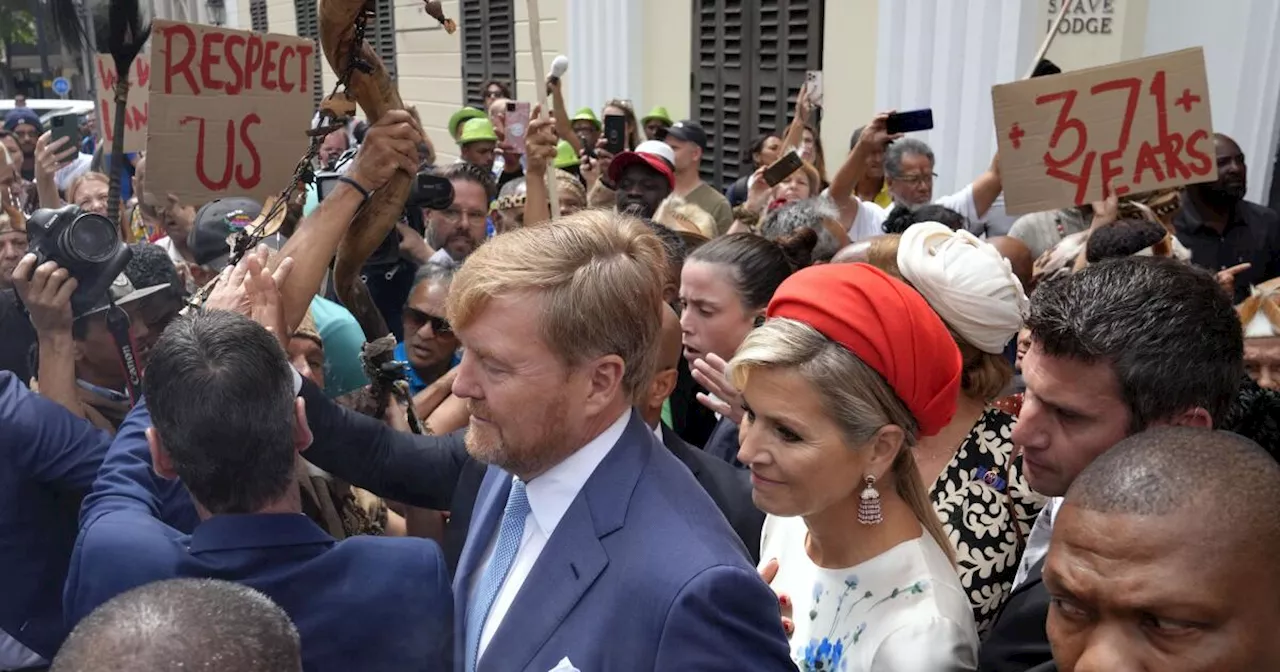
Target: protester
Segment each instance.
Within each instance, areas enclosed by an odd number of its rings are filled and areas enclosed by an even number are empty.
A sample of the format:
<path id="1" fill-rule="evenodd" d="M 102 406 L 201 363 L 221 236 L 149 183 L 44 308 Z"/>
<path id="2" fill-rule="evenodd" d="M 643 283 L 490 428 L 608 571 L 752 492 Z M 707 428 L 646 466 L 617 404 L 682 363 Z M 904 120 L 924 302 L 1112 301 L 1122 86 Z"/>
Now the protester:
<path id="1" fill-rule="evenodd" d="M 623 116 L 625 120 L 624 148 L 629 151 L 637 151 L 642 142 L 640 126 L 637 121 L 636 114 L 631 101 L 619 99 L 611 99 L 606 102 L 602 112 L 602 117 L 617 116 Z"/>
<path id="2" fill-rule="evenodd" d="M 764 215 L 773 210 L 794 202 L 818 195 L 822 188 L 822 181 L 819 170 L 807 162 L 802 162 L 801 167 L 782 179 L 777 185 L 770 187 L 763 176 L 764 168 L 758 169 L 748 184 L 748 196 L 744 206 Z"/>
<path id="3" fill-rule="evenodd" d="M 927 204 L 915 209 L 901 208 L 894 208 L 882 225 L 883 234 L 901 234 L 915 224 L 926 222 L 936 222 L 944 225 L 951 230 L 956 231 L 964 229 L 966 221 L 960 214 L 944 206 L 935 204 Z"/>
<path id="4" fill-rule="evenodd" d="M 527 200 L 527 177 L 506 182 L 499 190 L 496 198 L 490 207 L 490 217 L 496 234 L 523 227 L 525 220 L 525 208 Z"/>
<path id="5" fill-rule="evenodd" d="M 571 127 L 574 133 L 580 139 L 582 147 L 595 148 L 602 134 L 602 124 L 590 107 L 583 107 L 571 118 Z"/>
<path id="6" fill-rule="evenodd" d="M 0 203 L 6 202 L 19 211 L 25 214 L 35 209 L 38 203 L 37 185 L 24 179 L 20 170 L 23 155 L 14 136 L 8 131 L 0 129 Z"/>
<path id="7" fill-rule="evenodd" d="M 454 275 L 454 268 L 429 263 L 419 268 L 414 280 L 414 285 L 404 310 L 404 341 L 396 346 L 395 360 L 406 362 L 405 370 L 411 393 L 416 395 L 437 380 L 458 363 L 458 339 L 445 315 L 450 286 Z"/>
<path id="8" fill-rule="evenodd" d="M 109 179 L 107 175 L 95 172 L 88 172 L 81 175 L 72 181 L 66 190 L 66 202 L 75 205 L 85 212 L 90 212 L 104 216 L 108 215 L 109 191 Z"/>
<path id="9" fill-rule="evenodd" d="M 450 117 L 447 127 L 451 136 L 457 142 L 461 137 L 463 129 L 465 123 L 473 119 L 487 119 L 485 111 L 470 106 L 461 108 Z"/>
<path id="10" fill-rule="evenodd" d="M 460 150 L 460 161 L 474 165 L 487 172 L 493 170 L 496 156 L 495 151 L 499 140 L 493 123 L 487 119 L 471 119 L 464 123 L 457 142 Z"/>
<path id="11" fill-rule="evenodd" d="M 1218 180 L 1211 182 L 1188 185 L 1184 193 L 1181 211 L 1174 220 L 1178 238 L 1191 252 L 1191 262 L 1217 272 L 1220 282 L 1232 293 L 1236 303 L 1248 297 L 1250 287 L 1280 275 L 1280 216 L 1270 208 L 1244 200 L 1247 190 L 1247 168 L 1244 154 L 1235 141 L 1222 133 L 1214 133 L 1214 145 L 1218 169 Z"/>
<path id="12" fill-rule="evenodd" d="M 790 235 L 802 228 L 812 229 L 817 235 L 818 241 L 811 254 L 812 262 L 829 262 L 838 250 L 848 244 L 848 236 L 838 222 L 839 212 L 827 199 L 811 198 L 792 202 L 774 209 L 761 224 L 759 234 L 768 240 L 777 240 Z"/>
<path id="13" fill-rule="evenodd" d="M 1043 625 L 1050 600 L 1041 579 L 1045 555 L 1061 498 L 1082 470 L 1119 441 L 1146 428 L 1163 425 L 1213 427 L 1227 416 L 1244 377 L 1242 336 L 1237 314 L 1212 275 L 1173 259 L 1137 256 L 1108 260 L 1036 288 L 1027 322 L 1032 342 L 1021 363 L 1027 393 L 1010 439 L 1023 448 L 1023 475 L 1036 492 L 1052 498 L 1037 519 L 1030 535 L 1008 600 L 983 644 L 980 668 L 985 671 L 1023 670 L 1051 659 Z"/>
<path id="14" fill-rule="evenodd" d="M 885 152 L 881 148 L 878 152 L 875 147 L 867 154 L 865 169 L 861 179 L 854 185 L 854 196 L 860 200 L 872 202 L 883 208 L 889 208 L 893 203 L 893 199 L 886 182 L 884 168 L 884 160 Z M 851 136 L 849 149 L 851 153 L 856 147 L 866 126 L 862 126 L 854 130 Z M 902 232 L 890 230 L 886 225 L 886 233 Z M 924 219 L 920 221 L 942 221 L 940 220 Z"/>
<path id="15" fill-rule="evenodd" d="M 735 208 L 746 202 L 748 194 L 748 184 L 755 172 L 762 168 L 766 168 L 777 160 L 781 152 L 782 140 L 775 135 L 769 134 L 757 137 L 749 149 L 749 157 L 751 161 L 751 172 L 741 177 L 730 185 L 725 191 L 725 195 L 730 205 Z"/>
<path id="16" fill-rule="evenodd" d="M 38 139 L 44 131 L 43 126 L 35 112 L 25 107 L 16 107 L 5 115 L 4 129 L 9 132 L 16 141 L 22 156 L 20 174 L 26 181 L 34 181 L 36 176 L 35 167 L 35 158 L 36 144 Z"/>
<path id="17" fill-rule="evenodd" d="M 1045 499 L 1031 490 L 1023 476 L 1021 463 L 1010 436 L 1017 419 L 991 404 L 1008 386 L 1014 373 L 1004 353 L 1022 325 L 1029 302 L 1009 263 L 992 247 L 965 231 L 953 231 L 939 223 L 920 223 L 908 228 L 897 241 L 896 266 L 903 280 L 918 291 L 951 332 L 962 357 L 962 377 L 953 418 L 933 436 L 921 437 L 913 452 L 918 471 L 943 528 L 954 547 L 961 583 L 969 599 L 979 634 L 986 633 L 1009 594 L 1025 539 Z"/>
<path id="18" fill-rule="evenodd" d="M 731 207 L 726 198 L 717 190 L 703 182 L 699 171 L 708 143 L 707 135 L 697 123 L 691 120 L 684 120 L 671 125 L 665 136 L 665 142 L 672 148 L 675 180 L 674 194 L 701 208 L 712 216 L 716 223 L 715 235 L 724 235 L 733 221 Z"/>
<path id="19" fill-rule="evenodd" d="M 429 257 L 432 263 L 451 266 L 457 266 L 486 241 L 489 204 L 496 194 L 497 188 L 490 174 L 480 166 L 468 163 L 459 163 L 438 171 L 438 175 L 449 180 L 453 186 L 454 196 L 452 204 L 443 211 L 430 210 L 426 212 L 426 243 L 435 253 Z"/>
<path id="20" fill-rule="evenodd" d="M 112 597 L 137 586 L 167 578 L 222 578 L 257 588 L 281 606 L 299 628 L 306 670 L 395 669 L 447 669 L 452 602 L 439 548 L 427 540 L 354 537 L 338 542 L 302 515 L 294 474 L 295 456 L 312 442 L 302 402 L 295 398 L 299 377 L 288 364 L 280 339 L 245 317 L 219 309 L 176 321 L 159 340 L 145 380 L 146 400 L 135 408 L 108 452 L 91 495 L 84 502 L 81 526 L 66 587 L 68 622 L 75 622 Z M 181 534 L 156 517 L 153 469 L 164 478 L 180 478 L 201 513 L 202 522 L 191 535 Z M 271 294 L 276 289 L 270 277 L 250 269 L 246 292 Z M 277 299 L 260 304 L 275 334 L 284 334 Z M 373 618 L 374 614 L 395 613 L 395 619 Z M 287 263 L 277 273 L 277 281 L 289 272 Z"/>
<path id="21" fill-rule="evenodd" d="M 1034 258 L 1038 259 L 1065 238 L 1070 235 L 1080 233 L 1088 229 L 1093 218 L 1092 210 L 1088 205 L 1071 207 L 1058 210 L 1026 214 L 1014 221 L 1008 233 L 1009 236 L 1021 240 L 1029 247 Z"/>
<path id="22" fill-rule="evenodd" d="M 317 162 L 320 170 L 333 170 L 338 158 L 350 148 L 350 138 L 345 129 L 339 129 L 326 134 L 317 153 Z"/>
<path id="23" fill-rule="evenodd" d="M 665 131 L 670 128 L 673 124 L 672 118 L 666 107 L 660 106 L 656 106 L 640 120 L 645 136 L 645 140 L 652 140 L 661 141 L 665 139 Z"/>
<path id="24" fill-rule="evenodd" d="M 735 466 L 743 466 L 737 459 L 739 427 L 742 410 L 731 387 L 724 380 L 725 363 L 732 358 L 746 336 L 763 322 L 765 309 L 778 286 L 797 269 L 808 265 L 818 236 L 810 230 L 804 229 L 775 241 L 768 241 L 752 234 L 731 234 L 713 240 L 692 253 L 683 267 L 679 292 L 682 305 L 681 322 L 685 358 L 693 369 L 693 376 L 714 398 L 699 392 L 697 399 L 717 414 L 718 423 L 703 447 L 709 453 Z"/>
<path id="25" fill-rule="evenodd" d="M 302 672 L 299 633 L 283 610 L 260 592 L 247 587 L 218 580 L 175 579 L 149 584 L 121 594 L 99 607 L 77 626 L 53 662 L 51 672 L 124 672 L 130 670 L 206 669 L 214 660 L 219 668 L 244 672 Z"/>
<path id="26" fill-rule="evenodd" d="M 484 84 L 482 88 L 484 105 L 486 108 L 496 100 L 502 98 L 512 98 L 513 94 L 509 84 L 500 80 L 492 79 Z"/>
<path id="27" fill-rule="evenodd" d="M 673 194 L 664 199 L 653 217 L 654 221 L 682 235 L 695 235 L 708 239 L 715 237 L 716 223 L 712 216 L 697 205 L 687 202 L 682 198 Z"/>
<path id="28" fill-rule="evenodd" d="M 1132 669 L 1183 671 L 1280 669 L 1280 644 L 1273 627 L 1280 617 L 1279 587 L 1273 561 L 1280 548 L 1280 466 L 1254 443 L 1229 433 L 1185 428 L 1155 428 L 1127 438 L 1092 462 L 1073 482 L 1055 519 L 1052 542 L 1044 568 L 1044 584 L 1052 600 L 1046 627 L 1059 672 Z"/>
<path id="29" fill-rule="evenodd" d="M 1254 288 L 1248 298 L 1237 307 L 1244 330 L 1244 361 L 1249 374 L 1263 389 L 1280 390 L 1280 280 L 1272 280 Z"/>
<path id="30" fill-rule="evenodd" d="M 802 270 L 782 283 L 769 305 L 767 322 L 748 336 L 730 364 L 730 375 L 745 408 L 740 456 L 752 473 L 753 500 L 767 515 L 762 534 L 763 572 L 800 618 L 791 620 L 792 658 L 801 669 L 894 670 L 976 670 L 978 639 L 969 605 L 954 566 L 951 545 L 931 506 L 913 457 L 918 437 L 934 436 L 952 420 L 961 378 L 961 357 L 946 327 L 916 292 L 868 265 L 823 265 Z"/>
<path id="31" fill-rule="evenodd" d="M 25 230 L 24 219 L 18 211 L 11 211 L 6 207 L 0 214 L 0 290 L 12 288 L 13 282 L 12 275 L 18 263 L 27 252 L 28 248 L 28 239 Z"/>
<path id="32" fill-rule="evenodd" d="M 624 152 L 613 158 L 608 167 L 607 176 L 611 184 L 600 183 L 597 189 L 614 191 L 615 208 L 618 212 L 649 219 L 653 217 L 662 201 L 674 191 L 676 183 L 674 171 L 675 156 L 670 146 L 663 142 L 646 141 L 635 151 Z M 595 198 L 589 197 L 589 202 L 595 202 Z"/>

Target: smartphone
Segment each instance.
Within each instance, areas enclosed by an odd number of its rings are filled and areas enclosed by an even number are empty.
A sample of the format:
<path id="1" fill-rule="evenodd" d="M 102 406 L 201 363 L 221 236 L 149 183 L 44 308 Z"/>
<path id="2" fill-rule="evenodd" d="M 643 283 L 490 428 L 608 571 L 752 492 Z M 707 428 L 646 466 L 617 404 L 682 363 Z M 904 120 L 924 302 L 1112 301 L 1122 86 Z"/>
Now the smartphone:
<path id="1" fill-rule="evenodd" d="M 80 148 L 81 138 L 79 114 L 72 112 L 68 112 L 52 116 L 49 121 L 49 128 L 51 133 L 50 144 L 64 137 L 69 140 L 58 149 L 59 155 L 71 148 Z"/>
<path id="2" fill-rule="evenodd" d="M 513 152 L 522 155 L 526 153 L 526 137 L 531 111 L 531 103 L 523 102 L 510 102 L 507 106 L 507 112 L 505 124 L 506 130 L 506 142 Z"/>
<path id="3" fill-rule="evenodd" d="M 886 131 L 890 134 L 904 133 L 929 130 L 934 127 L 933 117 L 931 108 L 891 114 L 887 117 L 886 126 Z"/>
<path id="4" fill-rule="evenodd" d="M 792 150 L 765 169 L 763 176 L 766 183 L 770 186 L 775 186 L 781 182 L 794 172 L 802 167 L 803 161 L 796 151 Z"/>
<path id="5" fill-rule="evenodd" d="M 808 100 L 813 107 L 823 107 L 823 75 L 822 71 L 807 71 L 806 75 L 807 93 Z"/>
<path id="6" fill-rule="evenodd" d="M 626 120 L 624 116 L 620 115 L 607 115 L 604 120 L 604 130 L 606 141 L 606 145 L 605 149 L 612 154 L 617 155 L 625 150 L 626 124 Z"/>

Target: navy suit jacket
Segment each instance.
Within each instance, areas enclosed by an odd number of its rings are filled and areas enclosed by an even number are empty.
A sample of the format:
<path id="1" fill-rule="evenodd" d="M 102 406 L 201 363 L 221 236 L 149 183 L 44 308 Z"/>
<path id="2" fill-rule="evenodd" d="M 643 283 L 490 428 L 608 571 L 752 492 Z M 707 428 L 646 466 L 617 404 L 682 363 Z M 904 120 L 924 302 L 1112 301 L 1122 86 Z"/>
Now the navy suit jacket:
<path id="1" fill-rule="evenodd" d="M 77 516 L 83 496 L 90 490 L 112 437 L 51 401 L 30 391 L 12 372 L 0 371 L 0 597 L 0 628 L 46 660 L 51 659 L 70 630 L 64 623 L 62 593 L 78 525 Z M 179 529 L 190 530 L 198 522 L 192 505 L 180 483 L 157 484 L 164 517 Z"/>
<path id="2" fill-rule="evenodd" d="M 1027 579 L 1010 594 L 980 649 L 978 669 L 984 672 L 1021 672 L 1025 670 L 1053 669 L 1041 667 L 1052 663 L 1052 653 L 1046 631 L 1046 624 L 1050 600 L 1042 578 L 1044 558 L 1031 567 Z"/>
<path id="3" fill-rule="evenodd" d="M 596 469 L 553 532 L 477 665 L 477 672 L 547 672 L 566 657 L 579 669 L 595 672 L 653 670 L 742 671 L 794 671 L 775 595 L 742 553 L 742 545 L 718 509 L 683 464 L 658 442 L 650 428 L 633 412 L 624 434 Z M 454 584 L 456 632 L 464 634 L 470 585 L 501 517 L 511 485 L 511 474 L 490 466 L 480 491 L 470 530 Z M 455 659 L 461 669 L 463 637 L 456 637 Z"/>
<path id="4" fill-rule="evenodd" d="M 151 423 L 143 401 L 124 422 L 102 465 L 92 493 L 85 500 L 65 592 L 66 613 L 70 625 L 113 596 L 143 584 L 170 578 L 214 578 L 242 583 L 263 592 L 287 612 L 300 633 L 305 671 L 366 671 L 445 670 L 451 668 L 451 597 L 446 569 L 438 545 L 425 539 L 354 537 L 338 542 L 301 514 L 217 515 L 203 522 L 188 536 L 158 520 L 158 499 L 154 491 L 149 452 L 143 432 Z"/>
<path id="5" fill-rule="evenodd" d="M 664 423 L 661 427 L 663 443 L 691 472 L 697 481 L 707 492 L 743 542 L 753 563 L 759 563 L 760 541 L 765 514 L 754 505 L 749 475 L 746 470 L 734 468 L 725 462 L 687 443 Z"/>
<path id="6" fill-rule="evenodd" d="M 743 464 L 736 458 L 739 450 L 739 426 L 727 417 L 722 417 L 715 427 L 703 448 L 708 453 L 737 468 L 744 468 Z"/>

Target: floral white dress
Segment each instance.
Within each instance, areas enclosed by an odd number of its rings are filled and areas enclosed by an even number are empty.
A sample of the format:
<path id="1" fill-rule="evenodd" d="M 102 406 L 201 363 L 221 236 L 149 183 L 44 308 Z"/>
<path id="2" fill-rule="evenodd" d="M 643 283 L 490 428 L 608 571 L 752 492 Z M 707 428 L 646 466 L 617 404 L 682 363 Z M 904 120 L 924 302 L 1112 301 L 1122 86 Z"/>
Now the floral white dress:
<path id="1" fill-rule="evenodd" d="M 792 657 L 801 672 L 945 672 L 976 669 L 979 642 L 970 606 L 955 569 L 932 537 L 926 532 L 852 568 L 828 569 L 815 566 L 805 550 L 807 528 L 802 518 L 767 517 L 762 531 L 762 565 L 776 557 L 780 568 L 771 586 L 792 600 L 795 631 L 791 638 Z"/>

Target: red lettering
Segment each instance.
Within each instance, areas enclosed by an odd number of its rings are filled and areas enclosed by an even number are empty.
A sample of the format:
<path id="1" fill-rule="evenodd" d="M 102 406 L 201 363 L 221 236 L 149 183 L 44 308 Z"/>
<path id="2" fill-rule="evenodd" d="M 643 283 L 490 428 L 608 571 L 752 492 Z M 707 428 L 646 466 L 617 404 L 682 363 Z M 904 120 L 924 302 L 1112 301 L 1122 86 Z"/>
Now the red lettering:
<path id="1" fill-rule="evenodd" d="M 1087 129 L 1081 120 L 1069 116 L 1078 91 L 1069 90 L 1053 94 L 1043 95 L 1036 99 L 1037 106 L 1056 100 L 1062 100 L 1063 104 L 1059 112 L 1049 144 L 1050 151 L 1046 151 L 1043 158 L 1046 165 L 1057 168 L 1065 167 L 1078 159 L 1084 151 L 1087 144 L 1088 134 Z M 1050 150 L 1056 149 L 1064 134 L 1068 130 L 1076 132 L 1077 145 L 1073 152 L 1065 159 L 1060 160 L 1053 157 Z"/>
<path id="2" fill-rule="evenodd" d="M 143 88 L 147 87 L 149 83 L 150 71 L 150 63 L 148 59 L 144 58 L 137 58 L 134 62 L 134 66 L 133 71 L 136 72 L 136 85 Z"/>
<path id="3" fill-rule="evenodd" d="M 174 78 L 180 75 L 184 76 L 191 91 L 192 95 L 199 95 L 200 89 L 191 70 L 191 63 L 196 53 L 194 34 L 190 27 L 182 24 L 174 24 L 164 29 L 165 47 L 164 93 L 171 95 L 174 91 L 173 86 Z M 174 58 L 175 36 L 182 36 L 186 42 L 185 52 L 179 61 L 175 63 Z"/>
<path id="4" fill-rule="evenodd" d="M 245 70 L 242 90 L 246 90 L 250 89 L 256 72 L 262 65 L 263 53 L 263 47 L 262 38 L 256 34 L 251 34 L 247 40 Z"/>
<path id="5" fill-rule="evenodd" d="M 294 51 L 293 47 L 287 46 L 283 46 L 279 61 L 279 66 L 278 79 L 281 92 L 291 92 L 294 88 L 294 84 L 288 81 L 286 75 L 286 64 L 289 57 L 294 55 Z"/>
<path id="6" fill-rule="evenodd" d="M 200 68 L 202 81 L 206 90 L 222 90 L 223 82 L 213 77 L 212 67 L 222 62 L 220 55 L 213 50 L 214 45 L 221 45 L 224 37 L 224 33 L 208 32 L 203 35 Z"/>
<path id="7" fill-rule="evenodd" d="M 109 101 L 105 99 L 100 101 L 99 109 L 101 110 L 101 123 L 106 143 L 113 143 L 114 135 L 114 129 L 111 120 L 111 115 L 113 104 Z"/>
<path id="8" fill-rule="evenodd" d="M 1046 175 L 1077 186 L 1074 201 L 1078 206 L 1086 203 L 1086 196 L 1091 177 L 1093 164 L 1098 152 L 1092 151 L 1086 154 L 1079 174 L 1074 175 L 1056 166 L 1046 166 Z"/>
<path id="9" fill-rule="evenodd" d="M 143 130 L 147 127 L 149 115 L 149 101 L 142 108 L 132 107 L 130 116 L 127 122 L 132 124 L 132 128 L 136 130 Z"/>
<path id="10" fill-rule="evenodd" d="M 1208 139 L 1208 133 L 1203 128 L 1192 133 L 1188 139 L 1186 145 L 1187 154 L 1194 160 L 1189 167 L 1192 173 L 1198 176 L 1208 176 L 1212 171 L 1213 164 L 1209 155 L 1197 147 L 1198 142 Z"/>
<path id="11" fill-rule="evenodd" d="M 250 126 L 262 123 L 260 117 L 255 113 L 251 113 L 243 121 L 240 128 L 240 139 L 251 156 L 252 166 L 252 172 L 246 178 L 242 165 L 237 167 L 236 174 L 237 183 L 243 189 L 249 190 L 257 187 L 261 180 L 261 164 L 259 155 L 254 144 L 249 136 L 249 130 Z"/>
<path id="12" fill-rule="evenodd" d="M 1115 90 L 1130 89 L 1125 108 L 1121 130 L 1116 147 L 1101 155 L 1103 198 L 1109 197 L 1114 178 L 1120 177 L 1124 171 L 1123 166 L 1115 163 L 1122 160 L 1129 144 L 1132 124 L 1138 105 L 1142 82 L 1140 78 L 1126 78 L 1101 83 L 1092 87 L 1091 94 L 1095 95 Z M 1128 187 L 1122 186 L 1115 189 L 1117 195 L 1123 195 L 1129 191 Z"/>
<path id="13" fill-rule="evenodd" d="M 231 80 L 226 83 L 226 92 L 229 96 L 238 94 L 244 87 L 245 76 L 241 66 L 241 59 L 233 51 L 233 47 L 244 47 L 246 42 L 244 36 L 237 34 L 228 34 L 224 43 L 228 66 L 232 74 Z"/>
<path id="14" fill-rule="evenodd" d="M 216 181 L 210 179 L 205 170 L 205 155 L 206 143 L 205 132 L 206 120 L 201 117 L 188 116 L 182 118 L 179 122 L 180 126 L 192 121 L 199 122 L 199 132 L 196 157 L 196 173 L 199 180 L 206 188 L 212 191 L 221 191 L 229 185 L 232 176 L 234 145 L 234 122 L 228 119 L 226 134 L 226 161 L 222 178 Z"/>
<path id="15" fill-rule="evenodd" d="M 273 52 L 281 46 L 279 42 L 272 40 L 268 40 L 266 45 L 264 61 L 264 66 L 261 71 L 261 82 L 264 88 L 270 91 L 278 90 L 277 83 L 271 78 L 276 69 L 276 65 L 273 59 Z"/>
<path id="16" fill-rule="evenodd" d="M 97 63 L 97 67 L 99 74 L 99 78 L 102 83 L 103 89 L 108 90 L 113 90 L 115 86 L 117 78 L 116 72 L 114 66 L 108 67 L 110 63 L 103 59 L 99 59 Z"/>
<path id="17" fill-rule="evenodd" d="M 1132 179 L 1133 185 L 1138 185 L 1142 183 L 1143 174 L 1149 170 L 1155 174 L 1157 184 L 1165 180 L 1165 176 L 1156 157 L 1156 150 L 1148 143 L 1143 143 L 1139 150 Z"/>
<path id="18" fill-rule="evenodd" d="M 309 84 L 310 79 L 307 75 L 307 67 L 311 59 L 314 49 L 310 44 L 304 44 L 296 47 L 296 50 L 299 57 L 299 73 L 300 91 L 305 93 Z"/>

